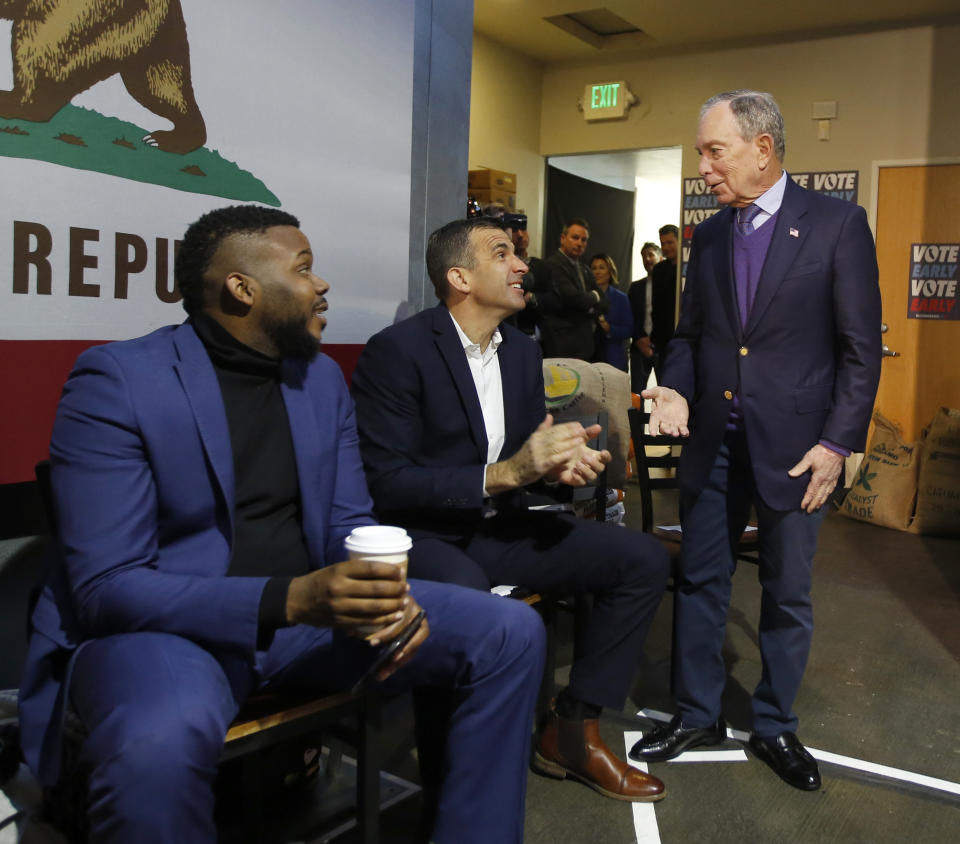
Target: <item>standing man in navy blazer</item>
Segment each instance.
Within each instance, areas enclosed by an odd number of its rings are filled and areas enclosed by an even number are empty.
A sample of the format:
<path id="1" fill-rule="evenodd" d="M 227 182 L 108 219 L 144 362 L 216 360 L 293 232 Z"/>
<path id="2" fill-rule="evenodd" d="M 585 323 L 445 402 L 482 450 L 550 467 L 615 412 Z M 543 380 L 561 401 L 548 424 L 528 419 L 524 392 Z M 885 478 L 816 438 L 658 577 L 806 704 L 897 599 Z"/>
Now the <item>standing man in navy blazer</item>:
<path id="1" fill-rule="evenodd" d="M 880 297 L 874 244 L 864 211 L 859 206 L 802 190 L 783 172 L 784 136 L 782 115 L 770 94 L 739 90 L 714 96 L 702 107 L 697 139 L 700 173 L 725 209 L 696 227 L 679 324 L 667 351 L 659 386 L 643 394 L 654 401 L 650 433 L 688 436 L 679 470 L 683 548 L 675 606 L 674 690 L 678 713 L 671 723 L 644 737 L 630 752 L 633 758 L 651 761 L 667 760 L 692 747 L 722 742 L 726 734 L 720 707 L 726 672 L 721 654 L 735 561 L 734 548 L 755 506 L 759 527 L 759 575 L 763 590 L 759 634 L 763 674 L 753 696 L 752 750 L 789 784 L 810 791 L 820 787 L 818 765 L 795 736 L 798 720 L 792 709 L 809 653 L 813 627 L 810 593 L 813 557 L 825 506 L 850 452 L 863 449 L 880 373 Z"/>
<path id="2" fill-rule="evenodd" d="M 19 703 L 24 751 L 30 767 L 46 785 L 57 781 L 64 707 L 72 708 L 87 730 L 80 759 L 89 772 L 89 814 L 92 842 L 215 842 L 213 781 L 227 728 L 248 694 L 293 687 L 321 692 L 349 689 L 374 658 L 374 646 L 397 634 L 422 605 L 429 619 L 381 675 L 398 672 L 391 684 L 426 687 L 446 719 L 429 725 L 447 747 L 440 772 L 424 772 L 437 786 L 431 840 L 441 844 L 522 842 L 529 732 L 545 645 L 537 613 L 519 603 L 441 584 L 402 580 L 396 565 L 345 559 L 344 540 L 354 527 L 374 523 L 358 450 L 353 408 L 338 366 L 319 352 L 329 286 L 313 272 L 313 253 L 294 216 L 276 209 L 242 206 L 211 211 L 186 230 L 174 271 L 190 320 L 137 339 L 95 347 L 81 355 L 64 389 L 53 432 L 50 463 L 59 537 L 51 574 L 37 603 Z M 358 628 L 370 624 L 383 628 L 364 642 Z"/>
<path id="3" fill-rule="evenodd" d="M 590 618 L 579 628 L 570 681 L 542 726 L 533 767 L 548 776 L 576 778 L 609 798 L 650 802 L 664 797 L 663 783 L 630 766 L 611 751 L 599 734 L 598 719 L 603 706 L 621 710 L 634 675 L 644 637 L 663 593 L 669 567 L 664 550 L 650 535 L 565 514 L 528 511 L 522 504 L 522 487 L 542 480 L 581 485 L 594 478 L 611 456 L 586 445 L 600 430 L 575 423 L 557 424 L 546 414 L 541 355 L 536 343 L 502 321 L 525 306 L 521 281 L 526 270 L 501 222 L 486 217 L 451 222 L 429 236 L 426 266 L 441 303 L 371 337 L 351 378 L 364 465 L 379 519 L 406 526 L 414 539 L 409 571 L 417 576 L 488 590 L 492 584 L 513 584 L 541 590 L 592 594 L 594 602 Z"/>

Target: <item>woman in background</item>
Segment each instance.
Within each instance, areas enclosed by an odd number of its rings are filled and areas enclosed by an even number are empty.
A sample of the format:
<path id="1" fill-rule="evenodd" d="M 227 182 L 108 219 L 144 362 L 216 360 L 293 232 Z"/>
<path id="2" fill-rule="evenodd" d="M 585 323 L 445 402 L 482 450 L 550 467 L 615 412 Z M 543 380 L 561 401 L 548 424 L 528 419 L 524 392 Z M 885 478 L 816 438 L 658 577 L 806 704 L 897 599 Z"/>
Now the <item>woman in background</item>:
<path id="1" fill-rule="evenodd" d="M 633 326 L 633 315 L 628 296 L 616 287 L 618 276 L 616 265 L 612 258 L 602 252 L 592 256 L 590 267 L 597 285 L 606 295 L 609 301 L 609 310 L 607 314 L 598 316 L 594 362 L 606 362 L 624 371 L 628 370 L 626 345 L 632 336 Z"/>

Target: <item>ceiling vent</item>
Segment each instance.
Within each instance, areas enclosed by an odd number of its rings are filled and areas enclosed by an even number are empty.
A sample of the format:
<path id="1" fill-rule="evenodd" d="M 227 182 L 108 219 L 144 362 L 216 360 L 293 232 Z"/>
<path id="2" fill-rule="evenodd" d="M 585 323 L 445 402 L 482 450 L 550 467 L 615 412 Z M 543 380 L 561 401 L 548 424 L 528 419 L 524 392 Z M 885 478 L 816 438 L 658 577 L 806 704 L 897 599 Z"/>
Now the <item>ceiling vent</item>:
<path id="1" fill-rule="evenodd" d="M 652 39 L 640 28 L 607 9 L 602 8 L 543 18 L 548 22 L 586 43 L 599 50 L 618 49 L 629 49 L 652 43 Z"/>

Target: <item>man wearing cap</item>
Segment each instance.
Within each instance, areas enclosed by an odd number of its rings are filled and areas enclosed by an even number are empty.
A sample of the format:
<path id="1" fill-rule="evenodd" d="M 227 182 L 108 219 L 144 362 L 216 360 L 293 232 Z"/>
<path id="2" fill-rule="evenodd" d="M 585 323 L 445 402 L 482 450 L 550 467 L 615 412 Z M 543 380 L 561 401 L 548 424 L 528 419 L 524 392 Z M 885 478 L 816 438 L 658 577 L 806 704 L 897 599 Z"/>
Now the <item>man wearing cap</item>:
<path id="1" fill-rule="evenodd" d="M 548 331 L 545 314 L 556 312 L 559 308 L 559 302 L 553 287 L 551 270 L 546 261 L 528 255 L 529 241 L 526 213 L 508 213 L 500 218 L 510 234 L 513 243 L 516 256 L 527 264 L 528 271 L 523 277 L 523 286 L 525 305 L 523 309 L 507 319 L 508 323 L 513 325 L 528 335 L 537 339 L 542 346 L 550 341 L 544 339 Z"/>

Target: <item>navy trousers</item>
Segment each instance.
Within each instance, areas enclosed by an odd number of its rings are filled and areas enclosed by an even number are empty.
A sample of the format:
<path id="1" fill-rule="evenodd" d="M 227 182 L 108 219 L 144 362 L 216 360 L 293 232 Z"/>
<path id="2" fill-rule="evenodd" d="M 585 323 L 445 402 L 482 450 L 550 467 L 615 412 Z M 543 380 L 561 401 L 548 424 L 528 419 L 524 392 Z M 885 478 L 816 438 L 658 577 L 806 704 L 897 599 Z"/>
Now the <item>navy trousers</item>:
<path id="1" fill-rule="evenodd" d="M 461 584 L 484 590 L 495 584 L 521 585 L 535 591 L 590 594 L 594 601 L 584 630 L 576 630 L 576 645 L 568 692 L 579 700 L 600 706 L 621 709 L 635 673 L 645 635 L 662 598 L 669 573 L 669 558 L 660 543 L 648 534 L 557 513 L 516 510 L 483 519 L 472 533 L 459 541 L 430 538 L 415 538 L 409 564 L 412 576 Z"/>
<path id="2" fill-rule="evenodd" d="M 756 509 L 758 525 L 759 577 L 762 588 L 759 637 L 763 673 L 752 697 L 753 731 L 764 738 L 796 729 L 798 721 L 792 709 L 804 672 L 812 640 L 813 618 L 810 594 L 813 558 L 824 509 L 810 515 L 800 510 L 778 512 L 767 507 L 756 493 L 744 433 L 728 431 L 704 489 L 696 496 L 682 495 L 681 512 L 683 539 L 680 572 L 675 596 L 673 674 L 677 706 L 685 727 L 703 727 L 713 724 L 721 714 L 721 699 L 726 677 L 722 655 L 732 576 L 736 568 L 735 547 L 749 519 L 751 505 Z"/>
<path id="3" fill-rule="evenodd" d="M 81 752 L 83 762 L 90 764 L 91 840 L 99 842 L 216 842 L 212 785 L 226 730 L 246 697 L 253 691 L 291 688 L 333 691 L 350 687 L 373 657 L 366 643 L 323 629 L 300 625 L 279 630 L 269 649 L 258 653 L 255 665 L 238 655 L 214 654 L 187 639 L 159 632 L 134 632 L 88 641 L 77 654 L 70 689 L 72 704 L 90 732 Z M 488 844 L 492 841 L 522 844 L 524 801 L 534 705 L 543 664 L 544 630 L 537 613 L 520 602 L 449 586 L 411 581 L 412 593 L 426 611 L 431 633 L 410 663 L 389 682 L 395 688 L 406 686 L 430 687 L 432 695 L 448 692 L 448 724 L 434 724 L 434 731 L 445 731 L 443 772 L 431 840 L 439 844 Z"/>

